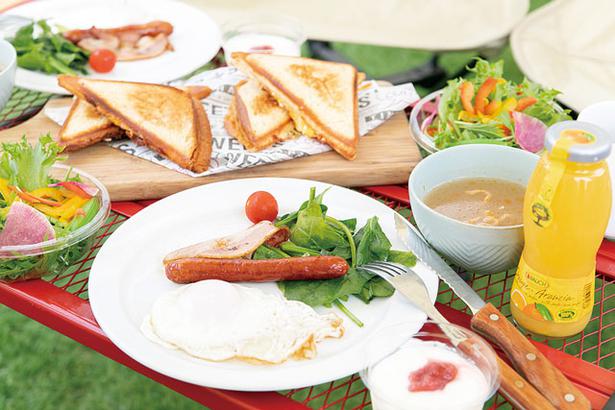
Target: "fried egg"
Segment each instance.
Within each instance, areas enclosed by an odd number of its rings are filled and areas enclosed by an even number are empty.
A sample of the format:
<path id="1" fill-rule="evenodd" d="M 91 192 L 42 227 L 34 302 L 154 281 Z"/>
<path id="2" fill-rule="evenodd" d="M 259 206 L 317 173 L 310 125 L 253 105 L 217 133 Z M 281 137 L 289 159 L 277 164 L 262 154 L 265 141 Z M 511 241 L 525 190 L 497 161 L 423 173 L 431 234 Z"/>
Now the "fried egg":
<path id="1" fill-rule="evenodd" d="M 155 302 L 149 315 L 144 319 L 141 330 L 149 339 L 168 348 L 179 349 L 192 356 L 206 360 L 221 361 L 235 358 L 251 362 L 277 364 L 290 358 L 307 359 L 316 357 L 316 343 L 327 338 L 341 338 L 344 332 L 341 318 L 334 313 L 320 314 L 303 302 L 286 300 L 280 295 L 269 294 L 257 289 L 217 280 L 205 280 L 180 287 L 163 295 Z"/>

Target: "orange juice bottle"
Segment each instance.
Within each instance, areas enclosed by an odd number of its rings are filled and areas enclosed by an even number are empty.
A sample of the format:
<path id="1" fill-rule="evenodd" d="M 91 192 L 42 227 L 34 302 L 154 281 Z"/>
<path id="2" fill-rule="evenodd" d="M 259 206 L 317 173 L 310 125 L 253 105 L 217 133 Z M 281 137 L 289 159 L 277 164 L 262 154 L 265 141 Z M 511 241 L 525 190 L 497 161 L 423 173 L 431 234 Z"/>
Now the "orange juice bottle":
<path id="1" fill-rule="evenodd" d="M 511 309 L 513 317 L 520 326 L 533 333 L 551 337 L 567 337 L 582 331 L 590 320 L 594 301 L 595 257 L 605 232 L 611 210 L 611 188 L 608 168 L 605 160 L 611 150 L 611 142 L 603 130 L 591 124 L 575 121 L 566 121 L 553 125 L 547 130 L 545 144 L 546 150 L 533 173 L 527 188 L 524 201 L 524 227 L 525 245 L 511 291 Z"/>

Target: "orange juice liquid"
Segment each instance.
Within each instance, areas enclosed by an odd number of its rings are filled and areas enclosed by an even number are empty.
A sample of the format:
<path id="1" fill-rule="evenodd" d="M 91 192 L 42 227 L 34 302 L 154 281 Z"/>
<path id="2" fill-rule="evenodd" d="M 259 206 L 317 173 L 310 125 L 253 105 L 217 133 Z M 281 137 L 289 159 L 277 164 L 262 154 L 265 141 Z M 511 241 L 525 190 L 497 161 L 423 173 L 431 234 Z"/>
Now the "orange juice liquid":
<path id="1" fill-rule="evenodd" d="M 529 182 L 524 202 L 524 225 L 525 245 L 520 263 L 511 292 L 511 311 L 517 323 L 530 332 L 550 337 L 566 337 L 581 332 L 590 320 L 594 301 L 595 257 L 605 232 L 611 210 L 611 188 L 608 168 L 604 160 L 589 163 L 564 161 L 565 169 L 558 182 L 550 203 L 551 221 L 546 224 L 536 220 L 545 217 L 535 210 L 536 198 L 545 187 L 544 182 L 548 175 L 558 171 L 553 169 L 558 166 L 551 153 L 545 153 L 540 160 Z"/>

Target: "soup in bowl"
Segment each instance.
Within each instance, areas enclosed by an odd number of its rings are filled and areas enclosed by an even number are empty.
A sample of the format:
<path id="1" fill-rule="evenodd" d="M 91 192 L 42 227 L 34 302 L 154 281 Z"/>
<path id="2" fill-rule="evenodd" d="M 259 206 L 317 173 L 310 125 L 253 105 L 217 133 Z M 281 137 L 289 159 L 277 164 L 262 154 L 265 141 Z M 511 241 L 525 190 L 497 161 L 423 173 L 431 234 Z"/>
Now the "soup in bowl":
<path id="1" fill-rule="evenodd" d="M 537 155 L 516 148 L 484 144 L 457 146 L 440 151 L 427 157 L 416 166 L 409 179 L 410 200 L 415 220 L 420 230 L 430 244 L 451 262 L 470 271 L 483 274 L 500 272 L 515 267 L 518 262 L 523 246 L 522 206 L 525 188 L 538 160 Z"/>

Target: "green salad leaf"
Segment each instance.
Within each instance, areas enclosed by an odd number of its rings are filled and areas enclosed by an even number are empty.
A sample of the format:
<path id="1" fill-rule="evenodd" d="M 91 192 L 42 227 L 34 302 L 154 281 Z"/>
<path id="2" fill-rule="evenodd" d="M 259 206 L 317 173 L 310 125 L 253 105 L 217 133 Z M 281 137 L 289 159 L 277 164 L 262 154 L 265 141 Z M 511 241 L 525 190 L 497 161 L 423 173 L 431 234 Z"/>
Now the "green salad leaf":
<path id="1" fill-rule="evenodd" d="M 363 265 L 375 261 L 385 261 L 389 253 L 391 246 L 391 244 L 379 225 L 378 218 L 374 216 L 367 221 L 366 225 L 357 232 L 354 238 L 355 242 L 359 244 L 357 248 L 357 265 Z"/>
<path id="2" fill-rule="evenodd" d="M 483 143 L 504 145 L 518 147 L 515 137 L 515 125 L 511 115 L 514 110 L 521 110 L 525 114 L 538 119 L 548 126 L 557 122 L 570 119 L 569 111 L 561 109 L 555 101 L 559 91 L 543 87 L 526 79 L 522 83 L 517 84 L 503 78 L 503 61 L 491 62 L 478 58 L 474 66 L 468 69 L 469 77 L 449 80 L 440 97 L 437 109 L 437 117 L 424 127 L 426 132 L 431 135 L 437 148 L 441 149 L 457 145 Z M 489 110 L 478 107 L 476 99 L 479 91 L 488 79 L 496 80 L 494 88 L 485 87 L 488 91 L 486 103 L 492 102 L 496 105 Z M 467 85 L 470 92 L 470 111 L 466 110 L 463 103 L 462 87 Z M 531 105 L 517 105 L 522 99 L 532 99 Z"/>
<path id="3" fill-rule="evenodd" d="M 321 207 L 322 198 L 325 192 L 315 197 L 315 187 L 310 192 L 310 198 L 305 208 L 298 211 L 296 222 L 291 229 L 291 241 L 298 245 L 318 251 L 322 249 L 332 249 L 338 246 L 343 246 L 346 244 L 345 239 L 342 233 L 327 223 L 324 212 Z"/>
<path id="4" fill-rule="evenodd" d="M 271 247 L 267 245 L 262 245 L 257 249 L 252 256 L 252 259 L 257 260 L 276 259 L 287 258 L 291 256 L 287 254 L 281 250 L 277 248 Z"/>
<path id="5" fill-rule="evenodd" d="M 387 261 L 400 264 L 409 267 L 415 266 L 416 262 L 416 257 L 412 252 L 406 251 L 390 250 L 388 256 Z"/>
<path id="6" fill-rule="evenodd" d="M 327 207 L 321 203 L 325 192 L 316 195 L 315 188 L 311 188 L 309 200 L 304 202 L 297 211 L 280 217 L 276 222 L 276 226 L 287 226 L 291 232 L 290 240 L 281 244 L 278 249 L 264 245 L 258 248 L 253 255 L 253 259 L 270 259 L 274 258 L 327 255 L 339 256 L 345 259 L 351 267 L 343 277 L 326 280 L 294 281 L 282 281 L 277 284 L 287 299 L 300 301 L 312 306 L 336 306 L 360 326 L 361 322 L 340 302 L 348 300 L 349 296 L 354 296 L 367 303 L 377 297 L 390 297 L 394 292 L 394 288 L 380 277 L 361 269 L 361 265 L 376 261 L 391 261 L 411 267 L 417 262 L 415 256 L 410 252 L 392 250 L 390 242 L 381 228 L 377 217 L 372 217 L 357 231 L 357 219 L 339 220 L 327 215 Z"/>
<path id="7" fill-rule="evenodd" d="M 66 74 L 70 75 L 87 74 L 87 68 L 89 53 L 67 40 L 60 34 L 55 33 L 45 20 L 39 20 L 28 25 L 21 27 L 10 41 L 17 51 L 17 62 L 18 66 L 29 70 L 40 71 L 51 74 Z"/>
<path id="8" fill-rule="evenodd" d="M 17 186 L 27 191 L 31 191 L 41 187 L 45 187 L 52 181 L 48 174 L 49 170 L 58 158 L 58 154 L 63 150 L 53 139 L 49 133 L 40 137 L 38 143 L 33 147 L 23 136 L 20 142 L 14 143 L 2 143 L 2 153 L 0 157 L 0 177 L 9 181 L 9 184 Z"/>

